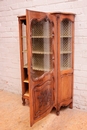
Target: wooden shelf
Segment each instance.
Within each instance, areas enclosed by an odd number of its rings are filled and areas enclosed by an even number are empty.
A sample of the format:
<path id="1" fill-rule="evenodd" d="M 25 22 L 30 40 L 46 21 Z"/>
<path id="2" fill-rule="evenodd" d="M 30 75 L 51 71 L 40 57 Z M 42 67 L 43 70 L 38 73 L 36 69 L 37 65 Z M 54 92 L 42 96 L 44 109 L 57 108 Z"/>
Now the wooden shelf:
<path id="1" fill-rule="evenodd" d="M 51 52 L 44 52 L 36 51 L 32 51 L 33 54 L 54 54 Z"/>
<path id="2" fill-rule="evenodd" d="M 28 51 L 26 50 L 21 51 L 24 53 Z"/>
<path id="3" fill-rule="evenodd" d="M 24 95 L 24 97 L 29 97 L 29 90 L 27 90 Z"/>
<path id="4" fill-rule="evenodd" d="M 29 83 L 29 81 L 27 77 L 24 81 L 25 83 Z"/>
<path id="5" fill-rule="evenodd" d="M 32 38 L 52 38 L 52 36 L 32 36 Z"/>
<path id="6" fill-rule="evenodd" d="M 26 36 L 21 36 L 22 38 L 26 38 Z"/>
<path id="7" fill-rule="evenodd" d="M 53 69 L 47 69 L 41 68 L 37 67 L 39 68 L 33 67 L 33 70 L 42 71 L 51 71 Z"/>
<path id="8" fill-rule="evenodd" d="M 72 36 L 60 36 L 60 38 L 72 38 Z"/>
<path id="9" fill-rule="evenodd" d="M 69 51 L 61 51 L 60 54 L 71 54 L 73 52 Z"/>
<path id="10" fill-rule="evenodd" d="M 24 68 L 28 68 L 28 64 L 26 64 L 25 63 Z"/>

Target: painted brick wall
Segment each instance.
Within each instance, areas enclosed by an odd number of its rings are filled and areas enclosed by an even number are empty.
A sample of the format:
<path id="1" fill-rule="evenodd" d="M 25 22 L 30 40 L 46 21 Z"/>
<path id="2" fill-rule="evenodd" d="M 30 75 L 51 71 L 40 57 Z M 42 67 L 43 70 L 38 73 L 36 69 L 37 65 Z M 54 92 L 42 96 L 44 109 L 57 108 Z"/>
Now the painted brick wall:
<path id="1" fill-rule="evenodd" d="M 55 11 L 72 12 L 76 14 L 75 23 L 75 60 L 74 79 L 74 106 L 75 108 L 87 110 L 87 0 L 13 0 L 0 0 L 0 89 L 10 91 L 16 93 L 21 93 L 21 89 L 20 66 L 19 45 L 19 40 L 18 25 L 17 16 L 22 15 L 26 14 L 25 13 L 26 8 L 29 9 L 43 11 Z"/>

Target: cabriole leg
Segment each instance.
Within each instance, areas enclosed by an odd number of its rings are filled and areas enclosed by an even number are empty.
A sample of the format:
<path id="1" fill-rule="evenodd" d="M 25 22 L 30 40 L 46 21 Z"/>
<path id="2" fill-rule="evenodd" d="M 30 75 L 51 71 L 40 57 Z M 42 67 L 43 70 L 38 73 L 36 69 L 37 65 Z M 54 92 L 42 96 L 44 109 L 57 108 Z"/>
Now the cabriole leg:
<path id="1" fill-rule="evenodd" d="M 25 105 L 25 100 L 22 96 L 22 104 Z"/>

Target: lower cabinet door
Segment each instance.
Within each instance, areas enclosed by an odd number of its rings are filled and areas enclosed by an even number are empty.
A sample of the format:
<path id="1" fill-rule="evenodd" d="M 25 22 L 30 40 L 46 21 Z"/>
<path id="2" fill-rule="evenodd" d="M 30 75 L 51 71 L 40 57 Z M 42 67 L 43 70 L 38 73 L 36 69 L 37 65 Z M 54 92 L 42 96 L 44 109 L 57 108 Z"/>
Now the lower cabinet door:
<path id="1" fill-rule="evenodd" d="M 30 103 L 30 124 L 31 126 L 36 122 L 44 117 L 48 114 L 49 114 L 53 107 L 55 102 L 54 91 L 54 82 L 53 78 L 50 79 L 45 81 L 40 84 L 35 85 L 31 91 L 30 94 L 30 100 L 31 98 Z"/>
<path id="2" fill-rule="evenodd" d="M 71 99 L 72 97 L 72 88 L 73 84 L 72 79 L 73 78 L 72 74 L 63 74 L 62 76 L 61 74 L 61 78 L 60 82 L 61 80 L 60 87 L 60 102 L 62 103 Z M 63 104 L 66 105 L 68 104 Z M 67 103 L 68 103 L 68 102 L 67 101 Z"/>

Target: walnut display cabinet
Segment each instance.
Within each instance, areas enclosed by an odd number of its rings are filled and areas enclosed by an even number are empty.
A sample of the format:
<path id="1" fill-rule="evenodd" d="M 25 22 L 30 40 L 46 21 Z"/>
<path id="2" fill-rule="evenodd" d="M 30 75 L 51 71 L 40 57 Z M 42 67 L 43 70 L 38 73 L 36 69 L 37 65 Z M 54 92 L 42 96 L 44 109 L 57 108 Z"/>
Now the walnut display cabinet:
<path id="1" fill-rule="evenodd" d="M 30 115 L 30 125 L 32 126 L 33 124 L 41 119 L 51 112 L 52 108 L 56 108 L 56 113 L 59 114 L 60 108 L 63 106 L 69 106 L 71 109 L 73 106 L 73 84 L 74 52 L 74 19 L 75 15 L 71 13 L 63 13 L 59 12 L 49 13 L 39 12 L 26 10 L 26 16 L 20 16 L 18 17 L 19 25 L 20 53 L 21 69 L 22 91 L 22 96 L 23 104 L 25 104 L 25 99 L 29 99 Z"/>

